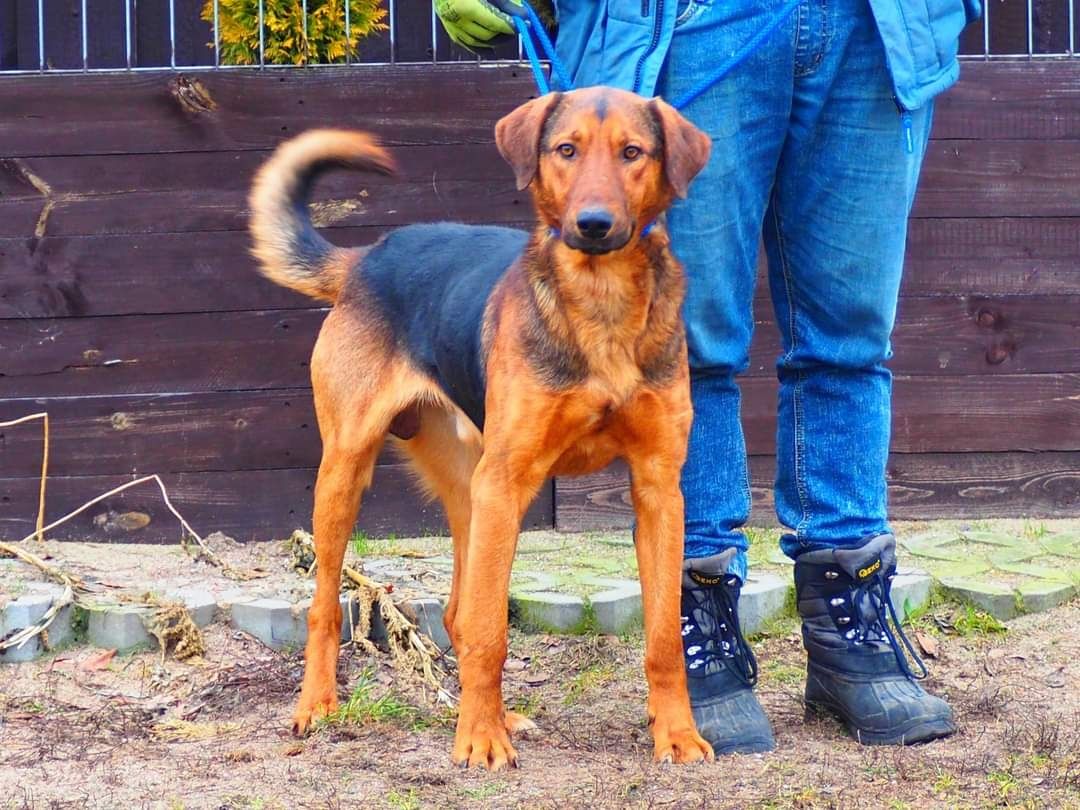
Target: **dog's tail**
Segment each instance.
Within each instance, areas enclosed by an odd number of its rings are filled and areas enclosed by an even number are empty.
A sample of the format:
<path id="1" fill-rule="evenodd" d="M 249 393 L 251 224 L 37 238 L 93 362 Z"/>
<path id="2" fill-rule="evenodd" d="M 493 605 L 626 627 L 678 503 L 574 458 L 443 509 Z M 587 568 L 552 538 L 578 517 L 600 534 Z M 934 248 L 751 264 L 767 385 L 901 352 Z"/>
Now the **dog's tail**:
<path id="1" fill-rule="evenodd" d="M 251 212 L 250 229 L 253 239 L 252 253 L 258 261 L 260 272 L 277 283 L 315 298 L 335 301 L 357 252 L 332 245 L 315 230 L 307 208 L 311 188 L 318 175 L 331 168 L 344 167 L 389 174 L 395 173 L 395 163 L 371 136 L 360 132 L 324 129 L 309 131 L 280 145 L 272 156 L 257 172 L 249 198 Z"/>

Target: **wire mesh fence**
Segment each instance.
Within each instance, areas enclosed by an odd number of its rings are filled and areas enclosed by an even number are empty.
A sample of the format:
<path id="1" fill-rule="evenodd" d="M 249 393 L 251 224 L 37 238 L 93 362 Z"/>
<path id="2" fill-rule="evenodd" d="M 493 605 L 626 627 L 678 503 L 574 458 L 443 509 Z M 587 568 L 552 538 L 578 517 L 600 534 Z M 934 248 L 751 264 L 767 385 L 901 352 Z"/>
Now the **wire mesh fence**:
<path id="1" fill-rule="evenodd" d="M 438 22 L 431 0 L 1 0 L 0 5 L 0 73 L 61 73 L 115 71 L 310 67 L 357 64 L 377 65 L 520 60 L 522 50 L 516 37 L 502 37 L 491 46 L 474 53 L 453 44 Z"/>
<path id="2" fill-rule="evenodd" d="M 520 61 L 521 42 L 508 36 L 476 54 L 453 44 L 439 25 L 430 0 L 5 0 L 0 5 L 0 71 L 7 73 L 37 73 L 201 69 L 313 67 L 334 64 L 400 64 Z M 985 0 L 983 19 L 968 28 L 961 39 L 961 53 L 965 59 L 1074 58 L 1080 29 L 1075 0 Z"/>

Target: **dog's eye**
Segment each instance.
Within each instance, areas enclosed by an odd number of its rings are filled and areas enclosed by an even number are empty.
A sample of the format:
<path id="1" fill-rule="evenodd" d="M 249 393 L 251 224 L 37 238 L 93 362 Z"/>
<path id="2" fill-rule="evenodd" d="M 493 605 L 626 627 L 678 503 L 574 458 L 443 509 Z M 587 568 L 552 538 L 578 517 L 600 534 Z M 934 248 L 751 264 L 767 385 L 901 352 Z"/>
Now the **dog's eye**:
<path id="1" fill-rule="evenodd" d="M 575 146 L 569 143 L 565 143 L 558 146 L 557 149 L 558 153 L 565 158 L 571 158 L 575 156 L 576 152 Z"/>
<path id="2" fill-rule="evenodd" d="M 623 156 L 625 160 L 630 161 L 636 160 L 642 153 L 641 148 L 636 146 L 626 146 L 623 151 Z"/>

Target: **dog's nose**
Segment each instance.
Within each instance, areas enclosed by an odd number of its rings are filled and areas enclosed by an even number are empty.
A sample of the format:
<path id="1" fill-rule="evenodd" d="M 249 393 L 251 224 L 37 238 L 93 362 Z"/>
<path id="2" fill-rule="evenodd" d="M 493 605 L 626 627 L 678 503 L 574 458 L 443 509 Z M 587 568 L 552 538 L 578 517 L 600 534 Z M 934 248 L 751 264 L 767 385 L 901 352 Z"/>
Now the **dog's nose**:
<path id="1" fill-rule="evenodd" d="M 587 239 L 598 240 L 606 237 L 613 227 L 613 217 L 609 212 L 602 209 L 587 209 L 579 213 L 576 222 L 580 234 Z"/>

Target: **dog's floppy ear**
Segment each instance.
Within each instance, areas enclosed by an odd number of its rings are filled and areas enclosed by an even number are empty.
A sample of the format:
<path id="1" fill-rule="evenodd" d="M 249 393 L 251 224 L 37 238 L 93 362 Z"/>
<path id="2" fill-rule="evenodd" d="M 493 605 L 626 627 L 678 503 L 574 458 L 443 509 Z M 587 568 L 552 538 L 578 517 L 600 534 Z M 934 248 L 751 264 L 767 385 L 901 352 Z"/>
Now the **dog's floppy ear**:
<path id="1" fill-rule="evenodd" d="M 501 155 L 511 166 L 515 174 L 518 191 L 526 188 L 534 178 L 537 169 L 541 134 L 544 124 L 561 97 L 560 93 L 548 93 L 519 107 L 498 121 L 495 128 L 496 143 Z"/>
<path id="2" fill-rule="evenodd" d="M 711 139 L 679 113 L 676 109 L 659 98 L 654 98 L 649 104 L 662 133 L 664 144 L 664 166 L 666 179 L 674 192 L 681 198 L 686 198 L 690 182 L 707 164 L 711 149 Z"/>

